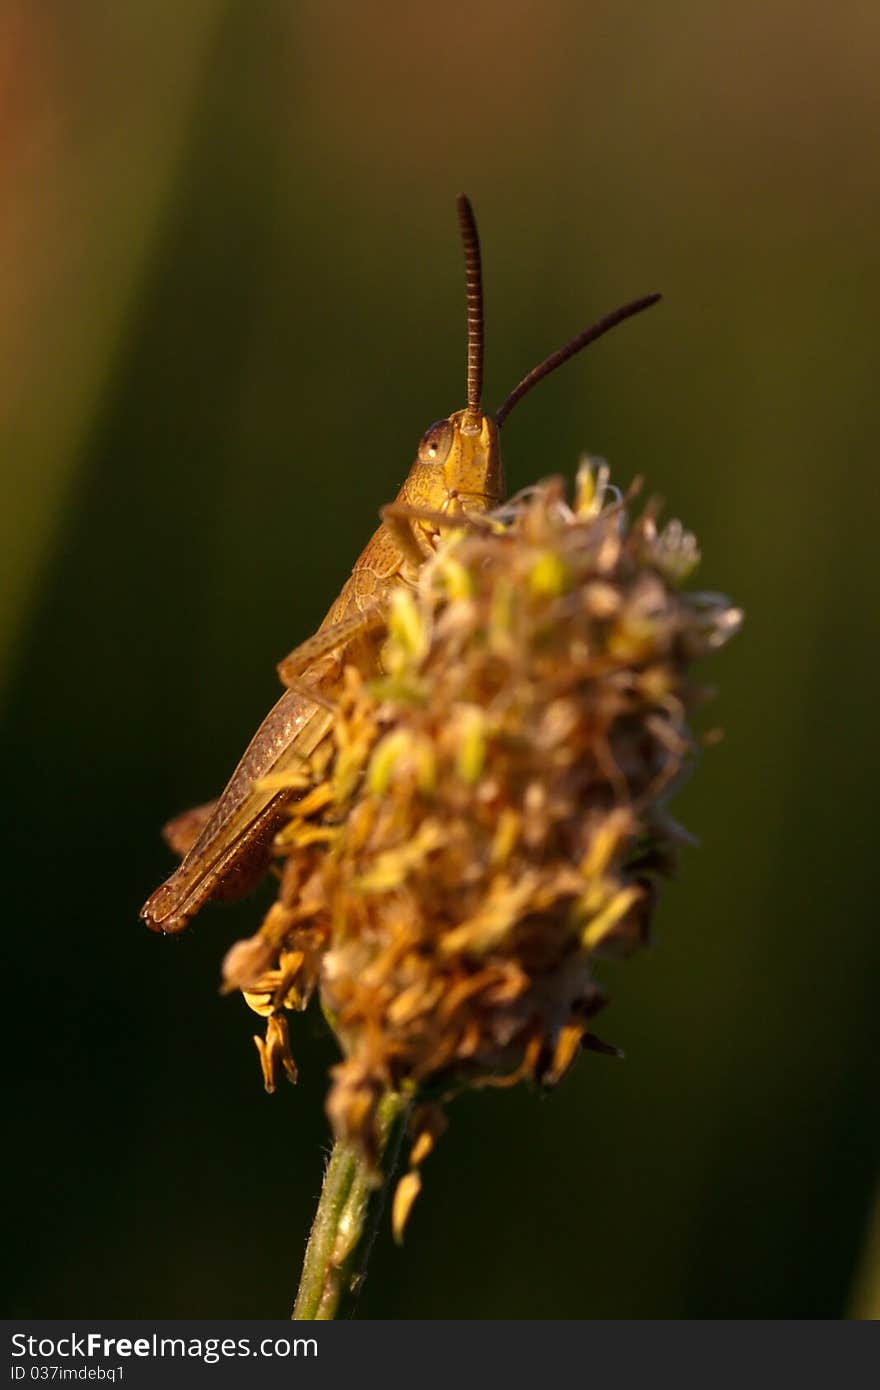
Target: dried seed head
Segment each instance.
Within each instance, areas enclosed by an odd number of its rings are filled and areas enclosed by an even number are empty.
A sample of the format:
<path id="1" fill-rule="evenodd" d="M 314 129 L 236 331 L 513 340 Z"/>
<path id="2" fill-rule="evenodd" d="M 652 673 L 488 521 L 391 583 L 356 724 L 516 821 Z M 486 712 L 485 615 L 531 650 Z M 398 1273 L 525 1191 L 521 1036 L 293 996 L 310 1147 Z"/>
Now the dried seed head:
<path id="1" fill-rule="evenodd" d="M 670 870 L 680 833 L 662 810 L 695 746 L 686 720 L 697 695 L 688 668 L 733 634 L 742 616 L 723 598 L 679 590 L 699 558 L 695 541 L 675 522 L 658 531 L 651 506 L 633 521 L 608 487 L 606 468 L 581 468 L 571 508 L 558 481 L 542 484 L 502 508 L 489 525 L 459 526 L 442 538 L 412 590 L 400 591 L 390 609 L 381 678 L 369 683 L 349 667 L 339 699 L 331 755 L 323 751 L 317 789 L 297 804 L 278 844 L 285 858 L 281 899 L 253 944 L 229 954 L 230 974 L 271 1027 L 261 1055 L 268 1085 L 288 1056 L 281 1011 L 302 1006 L 315 983 L 343 1050 L 327 1103 L 334 1129 L 375 1157 L 378 1103 L 390 1088 L 444 1100 L 466 1085 L 508 1085 L 525 1076 L 551 1086 L 560 1080 L 581 1046 L 608 1051 L 587 1029 L 604 1000 L 593 974 L 597 956 L 628 954 L 646 940 L 659 875 Z M 419 1186 L 410 1176 L 394 1208 L 399 1229 Z M 417 1134 L 417 1158 L 431 1145 Z"/>

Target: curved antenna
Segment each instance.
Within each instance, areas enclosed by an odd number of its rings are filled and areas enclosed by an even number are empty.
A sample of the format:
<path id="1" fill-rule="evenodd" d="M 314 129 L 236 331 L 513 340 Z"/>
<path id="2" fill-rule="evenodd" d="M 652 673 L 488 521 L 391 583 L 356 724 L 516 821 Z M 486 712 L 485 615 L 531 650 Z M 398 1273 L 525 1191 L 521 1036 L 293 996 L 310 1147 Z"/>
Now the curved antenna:
<path id="1" fill-rule="evenodd" d="M 484 324 L 481 255 L 475 216 L 469 199 L 463 194 L 457 198 L 457 209 L 465 260 L 467 308 L 467 415 L 469 423 L 477 424 L 482 416 L 481 406 L 483 367 Z"/>
<path id="2" fill-rule="evenodd" d="M 661 298 L 661 294 L 651 294 L 625 305 L 596 322 L 548 357 L 528 373 L 510 393 L 495 414 L 496 425 L 500 428 L 512 409 L 535 385 L 584 348 L 620 323 L 657 303 Z"/>

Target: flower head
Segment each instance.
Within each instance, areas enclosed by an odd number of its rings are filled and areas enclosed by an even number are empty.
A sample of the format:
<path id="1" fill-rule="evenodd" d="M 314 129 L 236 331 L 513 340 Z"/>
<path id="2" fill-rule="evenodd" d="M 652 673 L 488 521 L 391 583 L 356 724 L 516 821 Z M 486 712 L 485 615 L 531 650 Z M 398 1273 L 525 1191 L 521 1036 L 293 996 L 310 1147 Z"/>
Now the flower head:
<path id="1" fill-rule="evenodd" d="M 659 531 L 650 505 L 632 520 L 624 500 L 610 498 L 605 469 L 581 468 L 572 506 L 558 480 L 540 484 L 486 520 L 451 523 L 412 588 L 398 589 L 389 611 L 381 676 L 371 682 L 347 667 L 330 740 L 315 754 L 315 790 L 296 804 L 276 846 L 283 863 L 280 895 L 258 936 L 229 953 L 226 976 L 271 1023 L 261 1056 L 269 1085 L 279 1065 L 291 1068 L 285 1031 L 273 1022 L 317 992 L 342 1048 L 327 1103 L 334 1129 L 371 1157 L 376 1151 L 378 1106 L 387 1091 L 412 1091 L 420 1101 L 414 1156 L 423 1157 L 439 1127 L 437 1106 L 462 1087 L 511 1084 L 522 1078 L 555 1085 L 583 1046 L 602 1048 L 590 1026 L 605 999 L 593 973 L 597 957 L 628 954 L 646 940 L 660 876 L 671 868 L 682 833 L 666 813 L 665 804 L 695 751 L 687 719 L 702 692 L 691 682 L 690 667 L 733 634 L 742 616 L 724 598 L 681 589 L 699 557 L 694 540 L 676 522 Z M 410 1173 L 397 1206 L 406 1208 L 418 1185 Z"/>

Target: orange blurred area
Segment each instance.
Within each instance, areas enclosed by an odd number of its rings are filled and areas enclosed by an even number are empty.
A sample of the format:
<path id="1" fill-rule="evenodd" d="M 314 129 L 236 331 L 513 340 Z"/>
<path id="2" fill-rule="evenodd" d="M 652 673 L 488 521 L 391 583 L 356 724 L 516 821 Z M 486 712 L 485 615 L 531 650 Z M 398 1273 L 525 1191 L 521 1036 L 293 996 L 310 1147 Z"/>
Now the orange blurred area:
<path id="1" fill-rule="evenodd" d="M 620 486 L 638 474 L 701 539 L 701 586 L 726 591 L 747 610 L 746 629 L 710 672 L 721 691 L 705 720 L 726 730 L 674 807 L 700 840 L 667 893 L 650 955 L 605 972 L 614 1003 L 601 1021 L 627 1062 L 586 1055 L 557 1093 L 471 1096 L 455 1104 L 400 1251 L 384 1236 L 361 1306 L 366 1317 L 845 1317 L 880 1284 L 869 1228 L 878 1161 L 875 895 L 870 853 L 877 760 L 876 330 L 880 249 L 880 9 L 864 1 L 654 7 L 562 0 L 417 6 L 188 0 L 69 6 L 58 0 L 0 0 L 0 672 L 7 795 L 4 879 L 12 974 L 10 1189 L 16 1193 L 8 1311 L 23 1316 L 279 1316 L 288 1311 L 323 1166 L 325 1077 L 335 1053 L 317 1017 L 295 1020 L 299 1088 L 264 1096 L 244 1008 L 216 992 L 223 951 L 258 925 L 262 899 L 207 910 L 179 942 L 149 936 L 136 909 L 171 866 L 157 831 L 171 815 L 216 794 L 276 692 L 274 663 L 315 628 L 407 469 L 424 427 L 464 403 L 464 294 L 453 199 L 467 190 L 481 222 L 487 301 L 486 406 L 493 408 L 530 366 L 599 315 L 640 294 L 662 289 L 664 304 L 621 328 L 537 389 L 504 427 L 505 462 L 513 491 L 552 472 L 572 475 L 582 450 L 605 455 Z"/>

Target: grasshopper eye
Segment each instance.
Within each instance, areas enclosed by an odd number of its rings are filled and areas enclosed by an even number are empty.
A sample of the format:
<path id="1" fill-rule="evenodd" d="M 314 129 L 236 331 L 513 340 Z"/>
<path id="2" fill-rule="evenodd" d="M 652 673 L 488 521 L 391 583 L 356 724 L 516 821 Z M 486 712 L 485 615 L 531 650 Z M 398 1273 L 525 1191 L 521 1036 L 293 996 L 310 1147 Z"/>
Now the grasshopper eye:
<path id="1" fill-rule="evenodd" d="M 453 441 L 454 431 L 452 424 L 448 418 L 436 422 L 430 426 L 421 439 L 418 450 L 418 457 L 421 462 L 441 465 L 445 462 L 448 455 Z"/>

